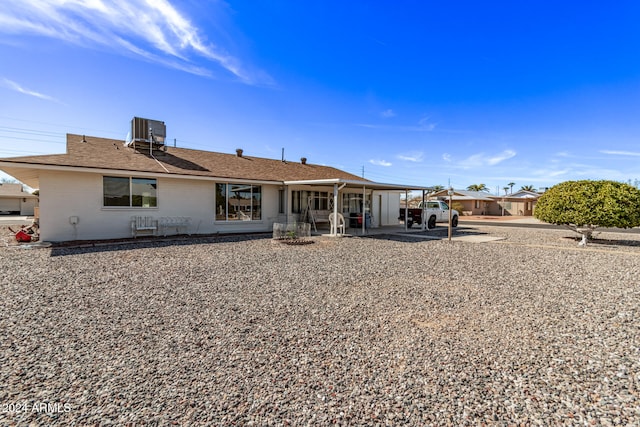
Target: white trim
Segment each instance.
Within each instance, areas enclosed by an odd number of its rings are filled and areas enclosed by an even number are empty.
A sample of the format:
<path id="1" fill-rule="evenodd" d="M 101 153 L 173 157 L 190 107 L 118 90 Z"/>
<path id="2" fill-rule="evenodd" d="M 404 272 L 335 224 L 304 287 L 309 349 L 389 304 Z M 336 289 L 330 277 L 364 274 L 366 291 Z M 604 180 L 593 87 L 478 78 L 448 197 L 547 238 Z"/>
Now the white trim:
<path id="1" fill-rule="evenodd" d="M 415 186 L 411 186 L 396 184 L 381 183 L 377 182 L 361 180 L 348 180 L 340 178 L 335 178 L 331 179 L 304 180 L 290 181 L 284 181 L 284 185 L 324 185 L 343 184 L 347 186 L 359 188 L 363 186 L 370 189 L 383 190 L 400 190 L 407 191 L 428 189 L 428 187 Z"/>

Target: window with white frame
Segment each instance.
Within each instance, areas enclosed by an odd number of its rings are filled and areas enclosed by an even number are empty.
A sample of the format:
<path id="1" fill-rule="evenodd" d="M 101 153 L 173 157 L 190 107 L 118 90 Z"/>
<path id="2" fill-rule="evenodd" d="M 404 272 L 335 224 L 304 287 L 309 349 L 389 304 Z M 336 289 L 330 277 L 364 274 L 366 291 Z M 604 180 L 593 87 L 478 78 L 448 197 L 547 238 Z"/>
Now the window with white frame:
<path id="1" fill-rule="evenodd" d="M 328 210 L 332 209 L 332 197 L 330 197 L 330 193 L 325 191 L 316 191 L 296 190 L 292 192 L 292 196 L 291 213 L 302 213 L 307 208 L 314 210 Z"/>
<path id="2" fill-rule="evenodd" d="M 344 193 L 342 197 L 342 207 L 343 213 L 362 213 L 363 210 L 369 212 L 371 194 L 366 194 L 366 197 L 363 208 L 363 193 Z"/>
<path id="3" fill-rule="evenodd" d="M 153 208 L 157 207 L 157 180 L 149 178 L 103 176 L 103 207 L 122 207 L 145 208 Z"/>
<path id="4" fill-rule="evenodd" d="M 216 186 L 216 212 L 215 217 L 218 221 L 261 220 L 261 186 L 246 184 L 236 184 L 218 183 Z"/>

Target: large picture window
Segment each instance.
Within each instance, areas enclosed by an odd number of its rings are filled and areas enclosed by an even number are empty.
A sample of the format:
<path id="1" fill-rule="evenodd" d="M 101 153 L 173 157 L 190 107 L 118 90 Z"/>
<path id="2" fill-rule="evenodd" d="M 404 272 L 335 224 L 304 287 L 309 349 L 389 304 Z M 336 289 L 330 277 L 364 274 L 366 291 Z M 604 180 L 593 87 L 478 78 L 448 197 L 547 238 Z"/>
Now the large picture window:
<path id="1" fill-rule="evenodd" d="M 117 177 L 103 176 L 103 206 L 108 207 L 129 207 L 152 208 L 157 207 L 157 183 L 156 179 L 128 177 Z"/>
<path id="2" fill-rule="evenodd" d="M 216 184 L 216 220 L 222 221 L 251 220 L 261 220 L 261 187 L 252 185 L 242 184 Z"/>

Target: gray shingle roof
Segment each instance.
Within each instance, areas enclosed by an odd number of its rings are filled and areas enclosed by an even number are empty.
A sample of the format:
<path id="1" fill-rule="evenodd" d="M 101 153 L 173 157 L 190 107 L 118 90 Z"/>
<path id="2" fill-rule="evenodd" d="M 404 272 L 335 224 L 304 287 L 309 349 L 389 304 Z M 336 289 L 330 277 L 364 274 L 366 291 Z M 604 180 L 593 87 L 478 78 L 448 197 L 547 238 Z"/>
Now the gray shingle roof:
<path id="1" fill-rule="evenodd" d="M 474 200 L 493 201 L 490 194 L 486 192 L 477 191 L 461 190 L 454 190 L 454 194 L 452 198 L 455 200 Z M 438 192 L 433 195 L 437 196 L 448 196 L 446 189 Z"/>
<path id="2" fill-rule="evenodd" d="M 54 166 L 106 169 L 182 175 L 202 176 L 242 180 L 279 181 L 287 181 L 337 179 L 369 181 L 360 177 L 332 167 L 248 156 L 238 157 L 238 155 L 181 148 L 167 147 L 167 151 L 154 151 L 154 160 L 147 151 L 138 150 L 125 146 L 124 141 L 102 138 L 67 134 L 67 154 L 16 157 L 0 159 L 4 162 Z"/>

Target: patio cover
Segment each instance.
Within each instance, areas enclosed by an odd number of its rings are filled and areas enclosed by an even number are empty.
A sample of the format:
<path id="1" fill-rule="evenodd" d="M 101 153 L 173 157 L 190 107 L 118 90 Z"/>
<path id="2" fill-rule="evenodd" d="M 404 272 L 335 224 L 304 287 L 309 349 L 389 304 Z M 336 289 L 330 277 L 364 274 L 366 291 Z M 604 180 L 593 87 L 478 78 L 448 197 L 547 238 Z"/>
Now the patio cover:
<path id="1" fill-rule="evenodd" d="M 344 188 L 351 189 L 362 189 L 363 195 L 363 201 L 366 196 L 366 189 L 376 190 L 397 191 L 404 191 L 406 197 L 409 191 L 423 191 L 423 199 L 425 192 L 432 191 L 431 187 L 414 186 L 410 185 L 394 184 L 373 182 L 365 179 L 361 180 L 348 180 L 339 178 L 333 179 L 306 180 L 286 181 L 282 182 L 286 185 L 299 185 L 324 186 L 333 185 L 334 189 L 333 195 L 334 199 L 333 207 L 336 214 L 338 210 L 338 192 Z M 331 235 L 337 235 L 337 225 L 335 221 L 331 228 Z M 365 232 L 366 222 L 363 215 L 362 227 L 363 235 Z M 408 205 L 405 203 L 405 219 L 408 214 Z M 405 227 L 406 229 L 406 220 Z"/>

